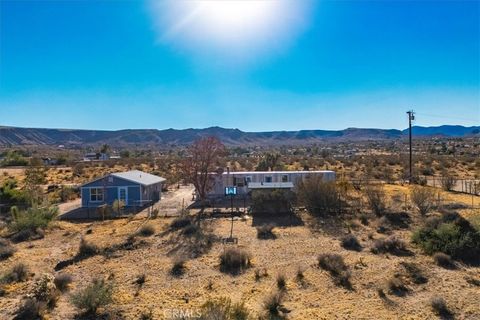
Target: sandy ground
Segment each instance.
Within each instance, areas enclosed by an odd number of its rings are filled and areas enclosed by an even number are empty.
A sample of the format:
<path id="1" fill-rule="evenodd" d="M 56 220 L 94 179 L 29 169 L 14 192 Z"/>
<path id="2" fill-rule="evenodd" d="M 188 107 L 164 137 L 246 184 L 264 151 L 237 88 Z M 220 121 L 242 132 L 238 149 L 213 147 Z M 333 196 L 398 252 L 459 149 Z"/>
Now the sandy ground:
<path id="1" fill-rule="evenodd" d="M 234 224 L 234 236 L 238 238 L 238 246 L 251 252 L 253 266 L 241 275 L 233 276 L 219 272 L 218 255 L 227 247 L 218 240 L 207 253 L 188 260 L 186 273 L 179 278 L 169 275 L 172 261 L 178 253 L 189 248 L 189 242 L 177 233 L 166 231 L 173 218 L 162 217 L 149 221 L 143 215 L 128 219 L 89 223 L 57 222 L 55 227 L 48 230 L 44 239 L 15 245 L 18 251 L 14 256 L 0 263 L 0 273 L 20 261 L 26 263 L 37 276 L 45 272 L 54 273 L 55 264 L 75 256 L 81 236 L 103 248 L 122 242 L 145 222 L 155 226 L 156 234 L 145 239 L 146 244 L 134 250 L 122 250 L 109 257 L 98 255 L 66 267 L 63 271 L 73 275 L 74 280 L 71 293 L 83 287 L 93 278 L 113 276 L 115 284 L 114 304 L 108 308 L 121 312 L 126 319 L 139 319 L 141 312 L 152 310 L 156 319 L 168 319 L 175 311 L 194 312 L 209 298 L 230 297 L 234 302 L 242 301 L 256 315 L 262 314 L 265 297 L 275 290 L 277 274 L 282 273 L 287 277 L 287 289 L 284 305 L 289 311 L 289 319 L 435 319 L 429 304 L 430 299 L 437 295 L 444 297 L 457 319 L 480 319 L 480 288 L 468 283 L 465 278 L 472 277 L 480 280 L 480 268 L 462 266 L 456 270 L 446 270 L 435 265 L 431 257 L 425 255 L 409 241 L 411 233 L 409 229 L 395 230 L 396 234 L 407 241 L 409 250 L 413 251 L 413 256 L 374 255 L 368 250 L 374 240 L 385 236 L 376 232 L 374 221 L 368 226 L 359 225 L 352 230 L 365 248 L 360 252 L 344 250 L 338 241 L 348 230 L 325 220 L 321 228 L 312 228 L 308 216 L 302 215 L 303 224 L 275 228 L 276 240 L 258 240 L 252 219 L 236 220 Z M 423 270 L 429 281 L 424 285 L 408 284 L 410 292 L 404 297 L 387 294 L 388 299 L 381 299 L 377 293 L 377 288 L 385 288 L 385 282 L 400 270 L 401 261 L 416 262 Z M 340 253 L 351 269 L 353 290 L 347 290 L 334 284 L 330 275 L 316 266 L 317 255 L 328 252 Z M 14 311 L 19 305 L 21 297 L 28 293 L 32 284 L 33 276 L 28 282 L 6 286 L 7 294 L 0 299 L 0 319 L 11 319 Z M 79 312 L 73 308 L 67 292 L 60 299 L 56 308 L 48 315 L 48 319 L 71 319 Z M 205 230 L 209 230 L 218 238 L 227 237 L 230 231 L 230 220 L 225 218 L 207 220 L 204 225 Z M 189 193 L 186 189 L 170 198 L 172 206 L 182 200 Z M 254 270 L 267 268 L 268 276 L 257 282 L 254 276 Z M 134 282 L 135 278 L 142 273 L 146 274 L 146 282 L 140 290 Z M 295 279 L 296 270 L 300 267 L 304 268 L 305 280 L 302 284 Z M 401 192 L 404 187 L 397 186 L 388 188 L 389 193 Z M 164 208 L 170 210 L 170 205 L 165 196 Z M 462 201 L 455 195 L 450 195 L 456 201 Z M 91 234 L 85 234 L 88 229 L 92 230 Z"/>

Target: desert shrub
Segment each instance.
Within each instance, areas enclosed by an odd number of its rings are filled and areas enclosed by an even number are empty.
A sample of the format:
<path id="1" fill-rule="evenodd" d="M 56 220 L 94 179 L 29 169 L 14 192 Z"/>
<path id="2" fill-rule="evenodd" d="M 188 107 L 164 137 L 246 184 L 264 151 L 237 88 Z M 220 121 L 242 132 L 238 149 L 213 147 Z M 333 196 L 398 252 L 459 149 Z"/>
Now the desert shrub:
<path id="1" fill-rule="evenodd" d="M 278 274 L 276 279 L 277 287 L 280 290 L 285 290 L 286 288 L 286 278 L 284 274 L 283 273 L 279 273 L 281 274 Z"/>
<path id="2" fill-rule="evenodd" d="M 202 305 L 200 312 L 200 317 L 197 319 L 206 320 L 245 320 L 250 318 L 250 312 L 243 303 L 234 303 L 228 298 L 220 298 L 215 300 L 209 300 Z"/>
<path id="3" fill-rule="evenodd" d="M 318 216 L 323 216 L 329 214 L 340 213 L 342 206 L 342 202 L 341 193 L 338 186 L 333 182 L 327 182 L 323 181 L 322 177 L 311 176 L 297 183 L 297 197 L 300 204 L 304 205 L 311 214 Z"/>
<path id="4" fill-rule="evenodd" d="M 451 191 L 455 186 L 457 182 L 457 179 L 449 174 L 447 173 L 443 173 L 443 175 L 440 181 L 440 183 L 442 187 L 445 191 Z"/>
<path id="5" fill-rule="evenodd" d="M 360 244 L 358 240 L 354 235 L 350 234 L 345 236 L 344 236 L 341 241 L 341 243 L 342 247 L 348 250 L 360 251 L 362 250 L 362 246 Z"/>
<path id="6" fill-rule="evenodd" d="M 23 263 L 16 263 L 12 268 L 3 275 L 0 282 L 10 283 L 15 282 L 21 282 L 27 280 L 27 279 L 29 275 L 29 270 L 27 266 Z"/>
<path id="7" fill-rule="evenodd" d="M 184 274 L 186 268 L 185 265 L 186 262 L 184 258 L 178 257 L 174 259 L 172 267 L 170 271 L 171 275 L 176 276 L 174 277 L 179 277 Z"/>
<path id="8" fill-rule="evenodd" d="M 262 279 L 260 278 L 268 277 L 268 273 L 266 268 L 262 268 L 264 269 L 256 269 L 254 272 L 254 276 L 256 281 L 260 281 Z"/>
<path id="9" fill-rule="evenodd" d="M 31 295 L 34 298 L 38 301 L 45 303 L 47 306 L 51 307 L 55 306 L 57 300 L 59 295 L 58 290 L 55 284 L 55 277 L 50 274 L 46 273 L 42 274 L 40 278 L 36 279 L 35 283 L 34 283 Z"/>
<path id="10" fill-rule="evenodd" d="M 223 272 L 233 274 L 238 274 L 242 272 L 250 266 L 250 254 L 244 250 L 239 248 L 227 248 L 220 256 L 220 270 Z"/>
<path id="11" fill-rule="evenodd" d="M 153 312 L 151 309 L 147 311 L 142 311 L 142 313 L 140 315 L 140 320 L 152 320 L 154 319 Z"/>
<path id="12" fill-rule="evenodd" d="M 77 257 L 81 257 L 84 258 L 96 255 L 99 251 L 99 248 L 94 244 L 88 241 L 83 238 L 81 238 L 81 239 L 77 255 Z"/>
<path id="13" fill-rule="evenodd" d="M 270 190 L 256 190 L 252 195 L 252 201 L 251 208 L 252 212 L 263 213 L 279 213 L 292 212 L 293 202 L 294 204 L 295 195 L 292 191 L 288 190 L 276 189 L 272 191 Z"/>
<path id="14" fill-rule="evenodd" d="M 184 228 L 189 225 L 192 224 L 192 220 L 190 217 L 186 216 L 182 216 L 174 219 L 171 223 L 169 227 L 172 231 L 178 230 Z"/>
<path id="15" fill-rule="evenodd" d="M 329 272 L 333 278 L 336 284 L 349 288 L 351 287 L 350 279 L 351 273 L 348 267 L 345 263 L 343 257 L 337 254 L 327 253 L 321 254 L 318 258 L 318 265 L 323 269 Z"/>
<path id="16" fill-rule="evenodd" d="M 423 284 L 428 282 L 428 279 L 421 268 L 417 265 L 413 263 L 407 262 L 401 262 L 401 264 L 405 270 L 407 274 L 407 275 L 411 280 L 413 283 L 418 284 Z"/>
<path id="17" fill-rule="evenodd" d="M 274 319 L 281 319 L 285 318 L 285 316 L 282 311 L 283 307 L 284 292 L 283 291 L 279 291 L 273 293 L 266 297 L 264 301 L 263 307 L 267 313 L 267 318 Z"/>
<path id="18" fill-rule="evenodd" d="M 418 211 L 422 215 L 426 215 L 434 207 L 435 197 L 435 191 L 429 188 L 425 187 L 421 187 L 415 186 L 417 187 L 412 188 L 410 192 L 410 197 L 413 204 Z"/>
<path id="19" fill-rule="evenodd" d="M 480 232 L 473 227 L 468 220 L 455 213 L 448 213 L 443 215 L 441 219 L 435 218 L 427 220 L 423 227 L 416 231 L 412 236 L 413 242 L 421 246 L 427 254 L 433 254 L 437 252 L 441 252 L 449 255 L 453 258 L 466 262 L 477 263 L 480 259 Z"/>
<path id="20" fill-rule="evenodd" d="M 95 279 L 88 286 L 72 295 L 72 302 L 74 306 L 88 314 L 95 314 L 98 308 L 108 305 L 112 300 L 113 284 L 102 279 Z"/>
<path id="21" fill-rule="evenodd" d="M 274 226 L 272 225 L 263 225 L 256 228 L 257 230 L 257 238 L 260 239 L 266 240 L 267 239 L 275 239 L 276 237 L 275 233 L 273 232 Z"/>
<path id="22" fill-rule="evenodd" d="M 390 293 L 394 294 L 398 296 L 404 296 L 407 292 L 408 294 L 409 290 L 404 281 L 401 277 L 393 277 L 388 281 L 387 285 L 390 292 Z"/>
<path id="23" fill-rule="evenodd" d="M 367 201 L 369 207 L 376 216 L 382 216 L 386 211 L 387 206 L 386 201 L 386 195 L 383 186 L 378 186 L 370 185 L 365 188 L 364 191 Z"/>
<path id="24" fill-rule="evenodd" d="M 296 273 L 296 280 L 301 282 L 302 281 L 305 279 L 304 271 L 305 273 L 305 271 L 303 267 L 298 267 Z"/>
<path id="25" fill-rule="evenodd" d="M 41 230 L 47 228 L 52 221 L 57 217 L 58 213 L 58 207 L 39 208 L 39 207 L 30 208 L 25 211 L 21 211 L 13 207 L 11 212 L 12 216 L 12 220 L 9 225 L 10 230 L 17 233 L 22 232 L 30 237 L 38 233 L 39 228 Z"/>
<path id="26" fill-rule="evenodd" d="M 158 217 L 159 213 L 159 209 L 153 209 L 151 213 L 151 217 L 152 219 L 156 219 Z"/>
<path id="27" fill-rule="evenodd" d="M 10 242 L 5 239 L 1 239 L 0 237 L 0 261 L 3 260 L 4 260 L 10 257 L 14 254 L 15 250 L 15 249 L 10 243 Z"/>
<path id="28" fill-rule="evenodd" d="M 138 275 L 137 276 L 134 282 L 140 287 L 142 287 L 146 281 L 146 275 L 147 274 L 143 273 Z"/>
<path id="29" fill-rule="evenodd" d="M 54 281 L 56 288 L 62 292 L 64 292 L 68 290 L 69 285 L 73 280 L 72 276 L 68 274 L 64 273 L 60 273 L 55 276 Z"/>
<path id="30" fill-rule="evenodd" d="M 440 252 L 438 252 L 434 254 L 433 257 L 434 260 L 437 265 L 447 269 L 455 269 L 456 267 L 454 262 L 451 257 L 447 254 Z"/>
<path id="31" fill-rule="evenodd" d="M 43 312 L 44 307 L 43 307 L 42 303 L 41 303 L 35 299 L 31 298 L 26 298 L 23 302 L 16 313 L 15 320 L 28 320 L 41 318 Z"/>
<path id="32" fill-rule="evenodd" d="M 141 227 L 137 232 L 137 233 L 139 236 L 148 237 L 154 234 L 155 232 L 155 228 L 150 224 L 145 224 L 141 226 Z"/>
<path id="33" fill-rule="evenodd" d="M 371 250 L 372 252 L 376 254 L 381 253 L 389 253 L 398 255 L 399 254 L 404 253 L 407 251 L 405 242 L 399 238 L 395 236 L 389 236 L 389 237 L 381 239 L 376 240 Z"/>
<path id="34" fill-rule="evenodd" d="M 452 313 L 449 309 L 444 299 L 440 297 L 434 297 L 430 302 L 433 312 L 438 315 L 445 318 L 451 317 Z"/>

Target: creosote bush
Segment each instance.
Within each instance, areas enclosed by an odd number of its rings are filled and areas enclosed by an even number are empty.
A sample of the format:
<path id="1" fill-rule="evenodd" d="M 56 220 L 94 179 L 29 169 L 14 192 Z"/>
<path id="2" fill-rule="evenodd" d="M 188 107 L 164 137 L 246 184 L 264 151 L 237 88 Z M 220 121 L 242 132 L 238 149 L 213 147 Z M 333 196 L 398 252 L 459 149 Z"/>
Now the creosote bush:
<path id="1" fill-rule="evenodd" d="M 155 228 L 150 224 L 144 224 L 144 225 L 140 227 L 140 228 L 137 232 L 137 233 L 139 236 L 148 237 L 154 234 L 155 232 Z"/>
<path id="2" fill-rule="evenodd" d="M 250 267 L 250 254 L 244 250 L 239 248 L 227 248 L 220 256 L 220 270 L 223 272 L 233 274 L 238 274 L 242 272 L 246 269 Z"/>
<path id="3" fill-rule="evenodd" d="M 309 176 L 308 178 L 301 181 L 297 184 L 297 197 L 300 204 L 304 205 L 311 214 L 315 216 L 325 216 L 331 214 L 336 214 L 340 212 L 342 207 L 343 202 L 340 189 L 335 182 L 325 182 L 322 177 L 314 176 Z"/>
<path id="4" fill-rule="evenodd" d="M 4 274 L 0 280 L 0 282 L 9 283 L 18 282 L 22 282 L 27 280 L 29 275 L 29 270 L 27 266 L 23 263 L 19 262 L 21 263 L 16 263 L 11 269 Z"/>
<path id="5" fill-rule="evenodd" d="M 404 281 L 401 277 L 392 277 L 388 282 L 387 284 L 390 292 L 391 293 L 398 296 L 402 296 L 406 295 L 409 291 L 409 290 Z"/>
<path id="6" fill-rule="evenodd" d="M 387 207 L 386 195 L 383 186 L 379 185 L 369 185 L 364 189 L 364 193 L 366 197 L 367 201 L 369 207 L 375 215 L 380 216 L 384 215 L 386 211 Z"/>
<path id="7" fill-rule="evenodd" d="M 15 249 L 10 243 L 10 242 L 5 239 L 1 239 L 0 237 L 0 261 L 3 260 L 7 259 L 13 255 L 15 251 Z"/>
<path id="8" fill-rule="evenodd" d="M 250 311 L 245 307 L 244 303 L 234 303 L 228 298 L 221 298 L 213 300 L 209 300 L 203 304 L 199 312 L 200 316 L 198 319 L 205 320 L 248 320 L 251 316 Z"/>
<path id="9" fill-rule="evenodd" d="M 271 225 L 263 225 L 256 228 L 257 230 L 257 238 L 260 239 L 264 240 L 271 239 L 276 239 L 276 236 L 273 230 L 275 226 Z"/>
<path id="10" fill-rule="evenodd" d="M 93 256 L 99 253 L 99 248 L 94 244 L 86 240 L 82 237 L 80 243 L 77 255 L 79 257 L 84 257 L 82 258 Z"/>
<path id="11" fill-rule="evenodd" d="M 376 240 L 371 250 L 372 252 L 376 254 L 383 253 L 389 253 L 398 255 L 399 254 L 405 253 L 407 250 L 405 242 L 399 238 L 393 235 L 386 238 Z"/>
<path id="12" fill-rule="evenodd" d="M 15 320 L 29 320 L 41 318 L 44 311 L 44 307 L 43 307 L 42 303 L 33 298 L 28 298 L 23 301 L 23 302 L 16 313 Z"/>
<path id="13" fill-rule="evenodd" d="M 360 244 L 358 240 L 354 235 L 350 234 L 345 236 L 344 236 L 341 241 L 341 243 L 342 247 L 348 250 L 360 251 L 362 250 L 362 246 Z"/>
<path id="14" fill-rule="evenodd" d="M 182 276 L 185 272 L 186 268 L 185 265 L 186 261 L 185 259 L 181 257 L 178 257 L 173 260 L 173 264 L 171 269 L 170 272 L 172 276 L 178 277 Z"/>
<path id="15" fill-rule="evenodd" d="M 73 279 L 71 275 L 66 273 L 60 273 L 56 275 L 54 279 L 54 283 L 57 289 L 63 292 L 67 291 L 70 283 L 74 280 Z"/>
<path id="16" fill-rule="evenodd" d="M 97 312 L 98 308 L 103 307 L 111 303 L 112 300 L 113 284 L 102 279 L 94 279 L 91 284 L 75 293 L 72 296 L 72 303 L 79 309 L 83 311 L 87 314 L 94 314 Z"/>
<path id="17" fill-rule="evenodd" d="M 401 262 L 401 264 L 405 270 L 407 275 L 411 280 L 413 283 L 418 284 L 424 284 L 428 282 L 428 279 L 423 270 L 416 264 L 409 262 Z"/>
<path id="18" fill-rule="evenodd" d="M 431 301 L 431 306 L 434 313 L 442 317 L 447 318 L 452 316 L 452 314 L 447 305 L 444 299 L 440 297 L 433 297 Z"/>
<path id="19" fill-rule="evenodd" d="M 434 217 L 429 219 L 425 222 L 424 226 L 415 232 L 412 237 L 413 242 L 419 245 L 428 254 L 433 254 L 440 252 L 450 255 L 452 258 L 460 260 L 464 262 L 474 264 L 480 262 L 480 231 L 474 228 L 469 221 L 462 217 L 458 213 L 452 212 L 443 214 L 441 218 Z"/>
<path id="20" fill-rule="evenodd" d="M 351 277 L 351 273 L 348 267 L 345 263 L 343 257 L 337 254 L 327 253 L 319 255 L 318 260 L 318 265 L 323 269 L 329 272 L 333 278 L 335 283 L 342 286 L 347 288 L 351 288 L 350 277 Z"/>
<path id="21" fill-rule="evenodd" d="M 454 269 L 456 268 L 455 263 L 452 258 L 448 255 L 444 253 L 440 252 L 438 252 L 433 255 L 433 258 L 436 264 L 446 269 Z"/>
<path id="22" fill-rule="evenodd" d="M 433 189 L 426 187 L 422 187 L 416 186 L 410 190 L 410 198 L 413 204 L 418 211 L 421 215 L 425 215 L 433 209 L 435 201 L 435 192 Z"/>
<path id="23" fill-rule="evenodd" d="M 171 222 L 171 223 L 169 227 L 172 231 L 178 230 L 186 227 L 187 226 L 192 224 L 192 218 L 188 216 L 181 216 L 176 218 Z"/>

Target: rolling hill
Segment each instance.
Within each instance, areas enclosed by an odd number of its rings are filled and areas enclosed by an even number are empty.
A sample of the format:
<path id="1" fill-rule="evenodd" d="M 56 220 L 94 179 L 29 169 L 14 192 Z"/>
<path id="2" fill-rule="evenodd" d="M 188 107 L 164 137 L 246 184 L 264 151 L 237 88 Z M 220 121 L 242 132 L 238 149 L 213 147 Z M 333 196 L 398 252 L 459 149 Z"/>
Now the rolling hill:
<path id="1" fill-rule="evenodd" d="M 351 128 L 340 130 L 311 130 L 256 132 L 245 132 L 238 129 L 232 129 L 217 127 L 213 127 L 202 129 L 168 129 L 164 130 L 150 129 L 131 129 L 114 131 L 96 130 L 28 128 L 0 126 L 0 146 L 37 145 L 53 146 L 57 145 L 74 146 L 108 144 L 112 146 L 125 146 L 132 145 L 153 146 L 186 145 L 203 136 L 214 135 L 228 145 L 262 145 L 301 144 L 328 141 L 354 141 L 377 140 L 399 139 L 407 135 L 409 130 Z M 437 127 L 413 127 L 414 135 L 426 137 L 431 136 L 460 137 L 475 135 L 480 136 L 480 126 L 470 127 L 444 125 Z"/>

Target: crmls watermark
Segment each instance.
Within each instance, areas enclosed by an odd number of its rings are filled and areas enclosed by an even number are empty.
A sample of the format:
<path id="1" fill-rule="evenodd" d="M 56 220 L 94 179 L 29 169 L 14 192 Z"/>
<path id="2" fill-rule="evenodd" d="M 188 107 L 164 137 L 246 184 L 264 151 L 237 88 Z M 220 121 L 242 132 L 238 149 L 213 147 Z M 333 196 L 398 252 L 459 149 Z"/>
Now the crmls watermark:
<path id="1" fill-rule="evenodd" d="M 187 309 L 168 308 L 170 309 L 165 309 L 163 310 L 163 314 L 164 318 L 169 319 L 197 319 L 201 317 L 201 313 L 200 309 L 191 309 L 185 308 Z"/>

